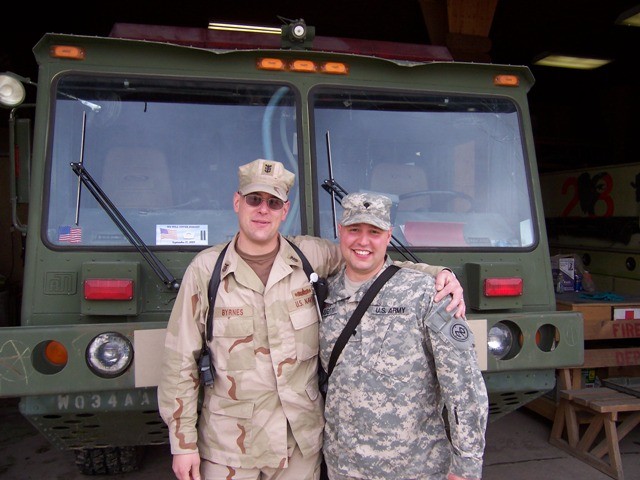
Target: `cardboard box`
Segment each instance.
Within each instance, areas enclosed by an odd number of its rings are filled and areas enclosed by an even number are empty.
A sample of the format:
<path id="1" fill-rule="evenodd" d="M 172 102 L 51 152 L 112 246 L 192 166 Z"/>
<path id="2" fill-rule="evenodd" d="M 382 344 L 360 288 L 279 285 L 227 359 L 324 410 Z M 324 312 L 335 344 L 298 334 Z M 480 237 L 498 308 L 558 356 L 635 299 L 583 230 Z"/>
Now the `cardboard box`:
<path id="1" fill-rule="evenodd" d="M 575 269 L 574 258 L 552 257 L 551 262 L 552 272 L 554 284 L 557 293 L 561 293 L 574 291 L 575 283 L 574 284 L 575 274 Z"/>

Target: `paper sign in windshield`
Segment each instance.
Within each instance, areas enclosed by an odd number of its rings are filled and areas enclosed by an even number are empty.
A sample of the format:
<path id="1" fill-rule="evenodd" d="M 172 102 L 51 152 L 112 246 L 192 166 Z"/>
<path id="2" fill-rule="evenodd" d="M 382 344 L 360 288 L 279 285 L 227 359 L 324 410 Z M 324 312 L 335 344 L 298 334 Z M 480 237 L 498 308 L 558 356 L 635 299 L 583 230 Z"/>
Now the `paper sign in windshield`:
<path id="1" fill-rule="evenodd" d="M 156 225 L 156 245 L 208 245 L 208 225 Z"/>

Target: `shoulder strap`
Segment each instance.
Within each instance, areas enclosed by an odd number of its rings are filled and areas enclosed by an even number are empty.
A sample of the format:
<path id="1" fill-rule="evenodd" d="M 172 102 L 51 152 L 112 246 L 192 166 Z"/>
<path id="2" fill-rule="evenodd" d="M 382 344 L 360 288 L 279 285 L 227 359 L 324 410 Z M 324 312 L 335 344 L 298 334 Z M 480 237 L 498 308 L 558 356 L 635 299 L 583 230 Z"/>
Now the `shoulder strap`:
<path id="1" fill-rule="evenodd" d="M 297 253 L 303 265 L 303 268 L 308 278 L 311 278 L 311 275 L 314 271 L 311 265 L 308 260 L 304 254 L 297 245 L 295 245 L 292 241 L 285 237 L 284 237 L 291 246 Z"/>
<path id="2" fill-rule="evenodd" d="M 305 273 L 314 289 L 319 316 L 321 319 L 321 310 L 325 300 L 328 295 L 328 284 L 325 278 L 319 276 L 314 272 L 313 268 L 304 254 L 297 245 L 295 245 L 292 241 L 285 237 L 285 238 L 301 259 Z"/>
<path id="3" fill-rule="evenodd" d="M 359 303 L 342 332 L 333 348 L 329 362 L 328 367 L 327 377 L 330 376 L 339 356 L 344 348 L 349 339 L 354 332 L 364 313 L 381 288 L 400 268 L 396 264 L 391 264 L 383 271 L 369 288 Z"/>
<path id="4" fill-rule="evenodd" d="M 211 341 L 213 326 L 213 313 L 215 302 L 215 300 L 220 281 L 220 274 L 222 265 L 229 242 L 221 251 L 218 257 L 210 280 L 208 288 L 209 308 L 207 317 L 206 328 L 207 341 Z"/>

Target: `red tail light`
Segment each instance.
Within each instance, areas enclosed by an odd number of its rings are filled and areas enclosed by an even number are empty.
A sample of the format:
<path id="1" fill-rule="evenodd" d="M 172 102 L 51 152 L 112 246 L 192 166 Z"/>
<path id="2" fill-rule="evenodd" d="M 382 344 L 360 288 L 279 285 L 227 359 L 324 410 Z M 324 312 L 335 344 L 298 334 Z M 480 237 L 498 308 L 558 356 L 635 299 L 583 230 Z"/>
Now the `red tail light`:
<path id="1" fill-rule="evenodd" d="M 84 283 L 84 298 L 87 300 L 120 300 L 125 301 L 133 299 L 133 288 L 134 282 L 130 279 L 87 279 Z"/>
<path id="2" fill-rule="evenodd" d="M 504 278 L 487 278 L 484 282 L 484 294 L 486 297 L 509 296 L 518 296 L 522 295 L 523 289 L 523 280 L 518 277 L 506 277 Z"/>

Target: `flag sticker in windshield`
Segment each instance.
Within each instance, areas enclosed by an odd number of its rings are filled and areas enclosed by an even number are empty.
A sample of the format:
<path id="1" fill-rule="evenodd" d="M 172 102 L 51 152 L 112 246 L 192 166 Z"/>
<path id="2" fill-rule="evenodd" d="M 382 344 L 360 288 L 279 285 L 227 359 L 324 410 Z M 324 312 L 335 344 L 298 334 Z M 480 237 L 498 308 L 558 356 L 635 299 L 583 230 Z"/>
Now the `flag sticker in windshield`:
<path id="1" fill-rule="evenodd" d="M 156 225 L 156 245 L 208 245 L 208 225 Z"/>
<path id="2" fill-rule="evenodd" d="M 60 226 L 58 229 L 58 241 L 64 243 L 82 243 L 82 231 L 81 227 L 75 226 Z"/>

